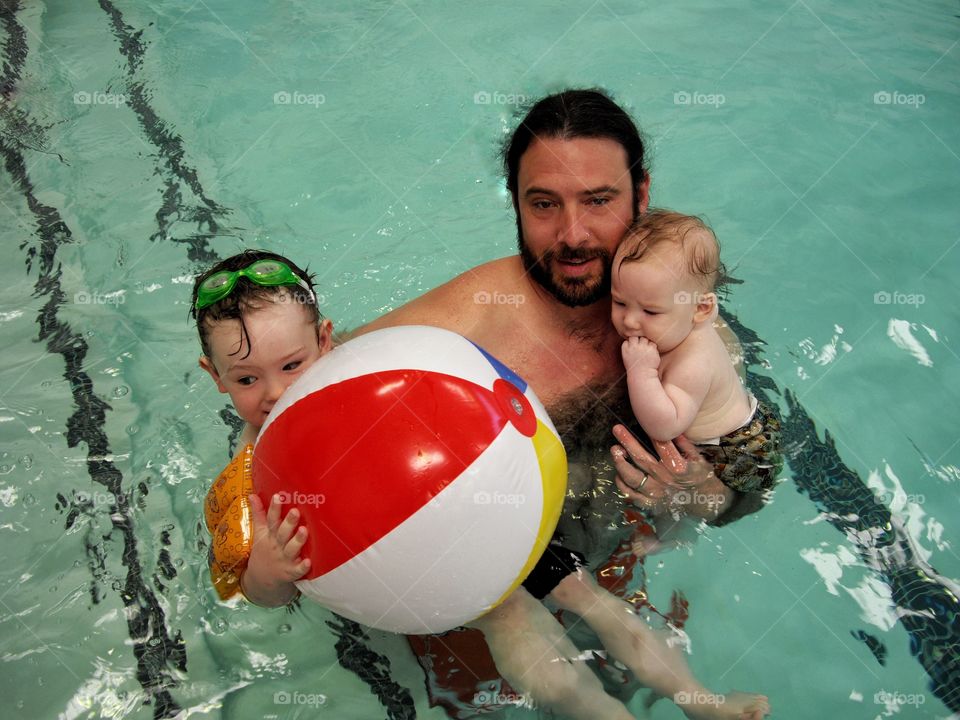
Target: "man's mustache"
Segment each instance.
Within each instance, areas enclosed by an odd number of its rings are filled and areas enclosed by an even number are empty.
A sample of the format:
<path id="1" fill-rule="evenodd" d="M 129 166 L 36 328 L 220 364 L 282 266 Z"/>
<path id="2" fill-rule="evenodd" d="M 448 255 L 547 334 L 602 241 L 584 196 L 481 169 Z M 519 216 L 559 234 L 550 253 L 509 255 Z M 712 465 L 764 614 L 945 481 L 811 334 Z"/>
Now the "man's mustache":
<path id="1" fill-rule="evenodd" d="M 596 258 L 607 259 L 610 257 L 610 253 L 606 250 L 602 248 L 571 248 L 564 246 L 559 249 L 552 249 L 547 251 L 543 258 L 547 260 L 574 261 L 581 260 L 588 260 Z"/>

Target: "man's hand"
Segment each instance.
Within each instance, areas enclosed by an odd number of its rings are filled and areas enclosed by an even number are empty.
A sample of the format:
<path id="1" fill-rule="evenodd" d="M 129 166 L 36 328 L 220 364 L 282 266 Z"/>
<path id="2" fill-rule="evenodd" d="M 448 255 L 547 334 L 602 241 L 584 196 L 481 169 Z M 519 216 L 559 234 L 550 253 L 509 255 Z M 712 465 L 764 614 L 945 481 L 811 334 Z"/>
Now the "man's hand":
<path id="1" fill-rule="evenodd" d="M 716 478 L 711 465 L 703 459 L 695 445 L 682 436 L 671 442 L 654 442 L 655 449 L 663 461 L 657 461 L 622 424 L 613 428 L 614 435 L 620 444 L 612 448 L 613 459 L 618 475 L 616 482 L 618 489 L 639 508 L 659 515 L 667 510 L 711 520 L 721 515 L 733 499 L 734 493 Z"/>
<path id="2" fill-rule="evenodd" d="M 623 341 L 621 348 L 625 368 L 628 373 L 641 368 L 658 369 L 660 362 L 660 355 L 656 344 L 644 337 L 629 337 Z"/>
<path id="3" fill-rule="evenodd" d="M 300 515 L 296 508 L 291 509 L 281 523 L 281 504 L 279 495 L 274 495 L 266 513 L 258 496 L 251 493 L 250 501 L 253 524 L 253 543 L 247 567 L 241 578 L 241 584 L 244 595 L 255 604 L 273 607 L 286 604 L 297 595 L 294 581 L 301 579 L 310 569 L 310 559 L 299 557 L 307 538 L 307 527 L 298 527 Z"/>

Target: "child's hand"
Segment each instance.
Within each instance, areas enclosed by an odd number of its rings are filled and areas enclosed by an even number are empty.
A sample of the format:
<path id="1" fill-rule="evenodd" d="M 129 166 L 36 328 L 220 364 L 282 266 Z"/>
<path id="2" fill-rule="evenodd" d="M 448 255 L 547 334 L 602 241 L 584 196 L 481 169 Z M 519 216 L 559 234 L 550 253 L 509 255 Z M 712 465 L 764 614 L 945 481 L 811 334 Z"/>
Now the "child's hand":
<path id="1" fill-rule="evenodd" d="M 250 501 L 253 524 L 253 543 L 247 566 L 242 578 L 243 591 L 251 601 L 268 606 L 286 604 L 296 593 L 293 582 L 300 579 L 310 570 L 310 559 L 298 557 L 307 539 L 307 528 L 302 526 L 298 528 L 299 512 L 296 508 L 291 509 L 281 523 L 281 503 L 278 495 L 272 496 L 269 509 L 265 512 L 258 495 L 250 494 Z"/>
<path id="2" fill-rule="evenodd" d="M 622 343 L 622 355 L 625 368 L 628 372 L 637 369 L 646 368 L 655 369 L 659 368 L 660 357 L 657 345 L 645 337 L 629 337 Z"/>

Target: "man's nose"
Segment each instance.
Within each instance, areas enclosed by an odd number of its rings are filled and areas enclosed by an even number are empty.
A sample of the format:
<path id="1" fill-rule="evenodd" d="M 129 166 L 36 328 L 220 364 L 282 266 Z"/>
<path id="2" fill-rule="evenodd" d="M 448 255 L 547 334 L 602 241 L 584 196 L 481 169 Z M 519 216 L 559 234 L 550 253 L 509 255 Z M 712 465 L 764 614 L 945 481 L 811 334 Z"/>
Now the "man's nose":
<path id="1" fill-rule="evenodd" d="M 576 247 L 581 245 L 588 239 L 588 235 L 583 226 L 581 209 L 577 203 L 569 203 L 564 206 L 561 219 L 561 224 L 559 240 L 569 246 Z"/>

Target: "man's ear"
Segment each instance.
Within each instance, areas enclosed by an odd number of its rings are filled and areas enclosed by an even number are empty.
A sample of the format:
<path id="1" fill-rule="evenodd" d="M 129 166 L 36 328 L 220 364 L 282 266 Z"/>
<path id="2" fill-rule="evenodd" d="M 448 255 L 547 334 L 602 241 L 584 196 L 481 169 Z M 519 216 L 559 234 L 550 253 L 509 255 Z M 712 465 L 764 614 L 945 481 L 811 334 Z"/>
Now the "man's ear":
<path id="1" fill-rule="evenodd" d="M 694 317 L 694 323 L 711 322 L 718 316 L 718 303 L 716 294 L 712 292 L 707 293 L 697 293 L 697 305 Z"/>
<path id="2" fill-rule="evenodd" d="M 219 392 L 224 393 L 228 392 L 222 381 L 218 372 L 210 359 L 206 355 L 201 355 L 199 359 L 199 366 L 211 376 L 218 388 Z"/>
<path id="3" fill-rule="evenodd" d="M 318 343 L 321 355 L 323 355 L 333 349 L 333 324 L 331 320 L 327 318 L 323 318 L 318 327 Z"/>
<path id="4" fill-rule="evenodd" d="M 636 214 L 641 215 L 647 212 L 649 203 L 650 177 L 647 173 L 645 177 L 637 186 L 637 203 Z"/>

